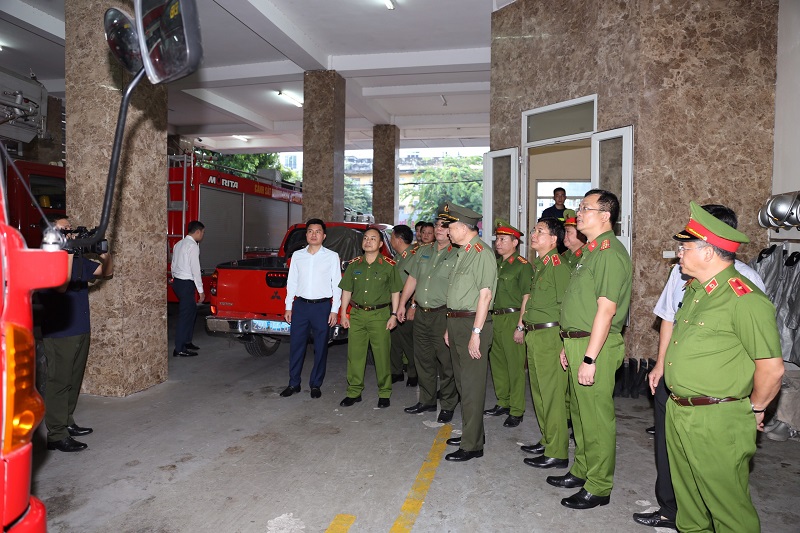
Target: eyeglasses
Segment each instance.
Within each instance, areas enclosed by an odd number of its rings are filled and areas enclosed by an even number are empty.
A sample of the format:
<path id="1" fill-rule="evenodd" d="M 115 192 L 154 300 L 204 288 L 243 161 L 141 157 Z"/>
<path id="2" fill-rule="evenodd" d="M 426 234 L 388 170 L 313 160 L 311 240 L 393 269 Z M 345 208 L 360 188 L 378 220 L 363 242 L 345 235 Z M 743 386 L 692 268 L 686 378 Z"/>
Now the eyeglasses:
<path id="1" fill-rule="evenodd" d="M 599 208 L 593 208 L 580 205 L 576 210 L 577 213 L 591 211 L 595 211 L 602 212 L 606 210 Z"/>
<path id="2" fill-rule="evenodd" d="M 678 248 L 678 253 L 682 253 L 688 251 L 697 250 L 702 249 L 707 247 L 706 245 L 702 245 L 696 246 L 692 248 L 688 248 L 683 245 L 679 245 Z"/>
<path id="3" fill-rule="evenodd" d="M 548 236 L 552 235 L 548 230 L 537 228 L 535 228 L 532 232 L 540 235 L 544 235 Z"/>

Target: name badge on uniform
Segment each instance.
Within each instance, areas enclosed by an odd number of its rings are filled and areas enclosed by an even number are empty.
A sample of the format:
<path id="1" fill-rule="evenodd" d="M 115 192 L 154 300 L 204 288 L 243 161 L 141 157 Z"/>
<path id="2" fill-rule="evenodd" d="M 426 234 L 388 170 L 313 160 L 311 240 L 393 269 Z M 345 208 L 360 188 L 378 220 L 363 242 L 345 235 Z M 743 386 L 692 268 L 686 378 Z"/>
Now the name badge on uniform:
<path id="1" fill-rule="evenodd" d="M 354 275 L 361 275 L 362 273 L 362 271 L 358 270 L 354 272 Z"/>

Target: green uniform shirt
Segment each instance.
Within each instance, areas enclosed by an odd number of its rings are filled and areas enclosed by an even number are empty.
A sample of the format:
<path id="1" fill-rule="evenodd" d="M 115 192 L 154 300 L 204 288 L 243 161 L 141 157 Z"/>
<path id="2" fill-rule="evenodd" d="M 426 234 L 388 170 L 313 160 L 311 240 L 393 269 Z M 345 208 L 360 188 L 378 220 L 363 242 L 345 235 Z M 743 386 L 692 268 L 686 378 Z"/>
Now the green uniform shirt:
<path id="1" fill-rule="evenodd" d="M 564 294 L 569 283 L 571 274 L 571 268 L 567 262 L 563 260 L 556 250 L 552 250 L 549 254 L 542 257 L 538 257 L 531 262 L 534 272 L 530 285 L 526 292 L 530 294 L 523 319 L 526 323 L 539 324 L 559 321 Z"/>
<path id="2" fill-rule="evenodd" d="M 370 306 L 391 303 L 391 294 L 402 290 L 403 283 L 393 261 L 379 255 L 372 264 L 368 263 L 363 254 L 350 262 L 339 284 L 340 288 L 352 294 L 352 301 L 362 306 Z"/>
<path id="3" fill-rule="evenodd" d="M 446 300 L 448 309 L 467 311 L 477 311 L 480 290 L 486 288 L 490 289 L 493 296 L 488 309 L 492 309 L 497 279 L 497 264 L 492 248 L 483 243 L 477 235 L 467 245 L 457 250 L 457 261 L 449 281 Z"/>
<path id="4" fill-rule="evenodd" d="M 509 308 L 520 308 L 523 296 L 529 291 L 533 269 L 531 264 L 517 253 L 513 253 L 508 259 L 503 260 L 502 257 L 497 260 L 497 284 L 494 304 L 494 308 L 498 309 Z"/>
<path id="5" fill-rule="evenodd" d="M 752 392 L 756 359 L 781 357 L 780 339 L 777 329 L 774 306 L 762 291 L 736 271 L 734 266 L 730 265 L 705 284 L 693 279 L 687 286 L 682 304 L 675 317 L 674 329 L 666 355 L 664 375 L 667 387 L 678 396 L 685 397 L 704 396 L 745 398 Z"/>
<path id="6" fill-rule="evenodd" d="M 450 245 L 440 250 L 435 242 L 427 245 L 420 246 L 408 266 L 408 274 L 415 278 L 417 282 L 413 300 L 419 305 L 426 308 L 433 308 L 440 307 L 446 304 L 449 279 L 456 263 L 458 247 Z"/>
<path id="7" fill-rule="evenodd" d="M 584 248 L 582 247 L 575 252 L 568 249 L 561 255 L 563 260 L 565 260 L 570 268 L 574 269 L 584 252 Z"/>
<path id="8" fill-rule="evenodd" d="M 395 254 L 394 259 L 399 274 L 402 282 L 405 283 L 408 276 L 408 268 L 415 254 L 418 247 L 409 246 L 404 252 Z"/>
<path id="9" fill-rule="evenodd" d="M 598 310 L 597 298 L 604 297 L 616 304 L 616 313 L 612 320 L 610 334 L 620 333 L 626 319 L 630 303 L 632 279 L 632 268 L 630 256 L 625 248 L 612 232 L 608 231 L 602 234 L 583 248 L 583 253 L 573 272 L 563 300 L 560 323 L 563 330 L 591 332 L 593 322 Z"/>

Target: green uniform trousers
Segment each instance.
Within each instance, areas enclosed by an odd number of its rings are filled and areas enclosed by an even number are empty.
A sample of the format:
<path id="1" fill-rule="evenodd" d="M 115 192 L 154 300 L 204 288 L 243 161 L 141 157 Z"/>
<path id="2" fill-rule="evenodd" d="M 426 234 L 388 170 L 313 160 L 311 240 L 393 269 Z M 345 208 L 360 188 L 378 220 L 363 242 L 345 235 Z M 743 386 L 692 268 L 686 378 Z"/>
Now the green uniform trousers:
<path id="1" fill-rule="evenodd" d="M 498 405 L 509 408 L 511 416 L 524 416 L 526 404 L 525 391 L 525 360 L 526 356 L 525 345 L 514 342 L 514 332 L 519 320 L 519 312 L 493 316 L 493 336 L 490 354 L 489 354 L 491 373 Z"/>
<path id="2" fill-rule="evenodd" d="M 460 448 L 466 451 L 477 451 L 483 449 L 485 440 L 483 417 L 483 411 L 485 407 L 486 385 L 488 366 L 488 354 L 492 340 L 492 321 L 486 320 L 480 338 L 480 346 L 481 358 L 473 359 L 469 353 L 468 346 L 474 321 L 472 317 L 464 318 L 447 318 L 447 326 L 449 343 L 456 385 L 461 401 L 462 427 L 462 435 Z"/>
<path id="3" fill-rule="evenodd" d="M 77 403 L 88 357 L 90 342 L 90 333 L 67 337 L 42 339 L 42 344 L 47 360 L 47 377 L 45 393 L 45 421 L 48 431 L 48 442 L 54 442 L 69 437 L 67 426 L 74 424 L 73 416 Z"/>
<path id="4" fill-rule="evenodd" d="M 568 373 L 562 369 L 559 356 L 563 345 L 558 326 L 527 332 L 525 336 L 527 351 L 528 369 L 532 399 L 540 431 L 542 435 L 541 444 L 545 446 L 544 456 L 560 459 L 568 459 L 569 436 L 567 422 L 566 397 L 568 393 Z"/>
<path id="5" fill-rule="evenodd" d="M 350 326 L 348 336 L 347 379 L 348 383 L 347 396 L 353 398 L 360 396 L 364 388 L 364 379 L 368 347 L 371 346 L 374 359 L 379 398 L 390 398 L 392 391 L 390 368 L 390 331 L 385 328 L 391 312 L 389 307 L 376 310 L 368 311 L 352 308 L 350 316 Z"/>
<path id="6" fill-rule="evenodd" d="M 450 350 L 443 340 L 447 325 L 446 311 L 427 312 L 421 311 L 418 307 L 413 323 L 414 354 L 419 386 L 419 402 L 425 405 L 436 405 L 437 399 L 437 373 L 438 375 L 438 390 L 441 396 L 441 409 L 453 411 L 458 403 L 458 393 L 456 387 Z"/>
<path id="7" fill-rule="evenodd" d="M 743 400 L 706 406 L 684 407 L 671 400 L 667 400 L 666 429 L 668 456 L 677 505 L 677 528 L 684 533 L 708 532 L 725 533 L 756 533 L 760 531 L 760 521 L 751 499 L 749 488 L 749 463 L 756 450 L 756 425 L 749 401 Z"/>
<path id="8" fill-rule="evenodd" d="M 412 378 L 417 377 L 417 371 L 415 366 L 415 362 L 413 344 L 413 333 L 414 321 L 406 321 L 397 325 L 391 332 L 391 349 L 390 353 L 391 359 L 391 374 L 403 374 L 403 355 L 405 355 L 407 362 L 407 369 L 408 377 Z"/>
<path id="9" fill-rule="evenodd" d="M 615 408 L 612 396 L 615 379 L 615 373 L 621 364 L 624 357 L 624 343 L 621 334 L 609 334 L 606 341 L 597 358 L 594 385 L 586 386 L 578 384 L 578 370 L 583 360 L 590 338 L 570 339 L 563 339 L 568 361 L 570 387 L 570 405 L 575 441 L 575 459 L 570 471 L 575 476 L 586 480 L 584 489 L 595 496 L 608 496 L 613 486 L 613 477 L 615 468 L 616 426 Z"/>

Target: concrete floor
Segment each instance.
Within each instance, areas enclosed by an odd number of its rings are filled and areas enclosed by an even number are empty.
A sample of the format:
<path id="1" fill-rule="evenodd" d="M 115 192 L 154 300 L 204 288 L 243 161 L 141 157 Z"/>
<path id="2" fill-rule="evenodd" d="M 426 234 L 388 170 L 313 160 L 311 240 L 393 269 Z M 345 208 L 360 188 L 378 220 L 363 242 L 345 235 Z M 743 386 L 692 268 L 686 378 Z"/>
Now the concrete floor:
<path id="1" fill-rule="evenodd" d="M 331 347 L 322 399 L 311 400 L 306 386 L 312 359 L 306 361 L 302 394 L 287 398 L 278 397 L 288 380 L 288 344 L 269 358 L 252 358 L 239 343 L 206 336 L 199 316 L 195 338 L 202 354 L 195 358 L 169 358 L 169 381 L 127 398 L 81 397 L 75 417 L 79 424 L 94 427 L 94 434 L 81 438 L 90 448 L 80 453 L 46 452 L 43 427 L 37 432 L 33 491 L 47 506 L 49 532 L 295 532 L 348 531 L 348 514 L 352 532 L 414 531 L 419 532 L 648 532 L 648 528 L 632 523 L 631 514 L 655 509 L 652 439 L 643 429 L 652 424 L 652 411 L 648 399 L 617 399 L 618 448 L 615 485 L 610 505 L 582 512 L 562 508 L 559 500 L 575 491 L 550 487 L 543 478 L 566 470 L 539 471 L 523 464 L 519 445 L 535 442 L 540 437 L 531 406 L 519 428 L 502 428 L 503 417 L 486 419 L 486 456 L 462 464 L 443 461 L 443 446 L 434 449 L 432 466 L 440 459 L 437 470 L 419 472 L 436 439 L 451 430 L 435 422 L 436 414 L 407 415 L 401 409 L 417 402 L 416 389 L 396 387 L 390 408 L 378 411 L 374 367 L 368 365 L 363 402 L 347 409 L 338 406 L 345 393 L 346 344 Z M 761 437 L 751 479 L 751 490 L 765 532 L 796 532 L 800 521 L 800 442 L 774 442 Z M 457 435 L 461 422 L 457 409 L 451 431 Z M 494 405 L 493 391 L 488 383 L 487 407 Z M 424 501 L 414 521 L 415 501 Z"/>

